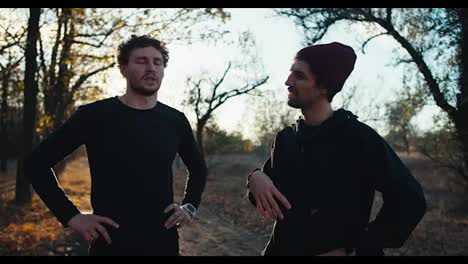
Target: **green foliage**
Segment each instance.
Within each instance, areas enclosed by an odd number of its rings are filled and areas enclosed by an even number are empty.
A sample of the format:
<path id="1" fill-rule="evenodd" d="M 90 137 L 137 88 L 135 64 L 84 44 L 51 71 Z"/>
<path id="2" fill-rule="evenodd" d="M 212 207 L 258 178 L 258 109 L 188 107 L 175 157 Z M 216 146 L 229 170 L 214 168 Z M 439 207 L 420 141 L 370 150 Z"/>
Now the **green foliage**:
<path id="1" fill-rule="evenodd" d="M 460 142 L 457 139 L 457 134 L 453 122 L 446 117 L 446 115 L 435 116 L 436 127 L 434 130 L 426 132 L 415 139 L 416 149 L 435 163 L 441 167 L 447 168 L 459 176 L 460 183 L 466 185 L 468 184 L 468 169 L 463 161 L 463 154 Z"/>
<path id="2" fill-rule="evenodd" d="M 251 152 L 254 150 L 254 146 L 252 142 L 247 139 L 243 139 L 241 132 L 234 132 L 228 133 L 227 131 L 223 130 L 215 123 L 212 122 L 205 127 L 204 134 L 204 147 L 206 154 L 210 155 L 215 154 L 242 153 Z"/>
<path id="3" fill-rule="evenodd" d="M 406 74 L 403 79 L 403 83 L 404 85 L 403 90 L 396 94 L 396 99 L 386 104 L 386 116 L 388 129 L 388 133 L 385 138 L 397 149 L 404 150 L 408 153 L 410 153 L 412 142 L 417 133 L 417 127 L 411 123 L 413 119 L 421 110 L 426 104 L 429 95 L 423 84 L 410 82 Z"/>
<path id="4" fill-rule="evenodd" d="M 285 97 L 284 99 L 270 90 L 263 92 L 261 97 L 256 97 L 252 99 L 251 104 L 253 109 L 248 110 L 255 112 L 254 119 L 253 128 L 257 136 L 257 140 L 259 147 L 259 151 L 262 153 L 269 153 L 272 144 L 276 135 L 279 131 L 295 122 L 295 120 L 298 114 L 298 111 L 288 106 Z"/>

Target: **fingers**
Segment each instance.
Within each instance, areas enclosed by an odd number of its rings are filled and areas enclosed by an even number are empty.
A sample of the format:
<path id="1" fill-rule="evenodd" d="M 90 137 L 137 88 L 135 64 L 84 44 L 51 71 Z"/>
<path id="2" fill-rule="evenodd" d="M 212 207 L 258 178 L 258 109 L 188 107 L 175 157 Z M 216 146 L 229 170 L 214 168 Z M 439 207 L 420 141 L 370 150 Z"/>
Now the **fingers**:
<path id="1" fill-rule="evenodd" d="M 177 225 L 175 226 L 180 227 L 180 224 L 184 222 L 185 222 L 185 218 L 183 214 L 181 214 L 174 220 L 174 224 L 173 222 L 172 226 Z"/>
<path id="2" fill-rule="evenodd" d="M 273 187 L 272 192 L 272 193 L 287 209 L 291 209 L 292 207 L 291 205 L 284 195 L 280 192 L 279 191 L 279 190 L 275 188 L 277 187 Z"/>
<path id="3" fill-rule="evenodd" d="M 112 241 L 107 231 L 104 226 L 103 226 L 99 224 L 97 224 L 96 228 L 99 232 L 105 239 L 108 244 L 111 244 L 112 242 Z"/>
<path id="4" fill-rule="evenodd" d="M 275 217 L 272 211 L 269 203 L 266 197 L 264 196 L 260 196 L 262 204 L 267 213 L 270 215 L 271 219 L 275 220 Z"/>
<path id="5" fill-rule="evenodd" d="M 265 191 L 262 193 L 255 196 L 256 201 L 257 205 L 257 209 L 264 218 L 267 212 L 274 221 L 277 215 L 280 219 L 284 219 L 284 216 L 275 198 L 277 198 L 288 210 L 292 207 L 291 205 L 284 195 L 282 195 L 276 187 L 272 186 L 271 191 Z"/>
<path id="6" fill-rule="evenodd" d="M 180 222 L 178 223 L 177 224 L 178 229 L 179 227 L 183 227 L 185 224 L 186 223 L 191 221 L 192 219 L 192 218 L 187 212 L 183 211 L 182 212 L 182 217 L 181 215 L 182 220 L 178 221 Z"/>
<path id="7" fill-rule="evenodd" d="M 175 208 L 176 204 L 170 204 L 169 207 L 168 205 L 164 211 L 164 213 L 168 213 L 169 212 Z"/>
<path id="8" fill-rule="evenodd" d="M 119 228 L 119 226 L 116 222 L 111 219 L 110 218 L 97 215 L 94 215 L 97 221 L 100 222 L 105 223 L 109 225 L 114 227 L 115 228 Z"/>
<path id="9" fill-rule="evenodd" d="M 284 217 L 279 207 L 274 198 L 272 193 L 268 192 L 270 193 L 267 193 L 267 199 L 270 205 L 274 211 L 275 215 L 279 217 L 281 219 L 285 218 Z"/>
<path id="10" fill-rule="evenodd" d="M 91 233 L 92 232 L 87 232 L 83 234 L 82 233 L 82 237 L 89 243 L 93 243 L 95 239 Z"/>
<path id="11" fill-rule="evenodd" d="M 176 221 L 179 216 L 179 215 L 175 213 L 171 215 L 165 223 L 165 227 L 168 229 L 172 227 L 176 222 Z"/>
<path id="12" fill-rule="evenodd" d="M 266 176 L 261 182 L 259 177 L 258 185 L 252 186 L 252 193 L 254 194 L 256 201 L 257 209 L 264 219 L 267 213 L 275 221 L 277 217 L 284 220 L 284 216 L 280 209 L 279 204 L 275 198 L 276 198 L 288 209 L 292 208 L 289 201 L 279 192 L 270 179 Z M 261 175 L 259 171 L 257 174 L 251 174 L 254 175 Z"/>
<path id="13" fill-rule="evenodd" d="M 170 229 L 171 228 L 175 225 L 177 225 L 177 227 L 182 227 L 186 222 L 191 220 L 191 216 L 179 206 L 176 204 L 170 204 L 164 211 L 164 213 L 168 213 L 172 210 L 173 211 L 172 215 L 168 218 L 164 225 L 166 229 Z"/>
<path id="14" fill-rule="evenodd" d="M 114 221 L 108 217 L 104 217 L 97 215 L 88 214 L 83 217 L 81 224 L 74 230 L 79 232 L 85 240 L 86 239 L 89 243 L 94 243 L 95 240 L 99 238 L 101 234 L 109 244 L 113 242 L 112 241 L 105 227 L 101 223 L 107 224 L 118 229 L 119 225 Z"/>
<path id="15" fill-rule="evenodd" d="M 265 211 L 262 204 L 261 205 L 261 200 L 259 196 L 256 196 L 255 199 L 256 199 L 256 203 L 258 212 L 262 215 L 263 218 L 265 218 Z"/>
<path id="16" fill-rule="evenodd" d="M 83 238 L 89 243 L 92 244 L 99 236 L 95 229 L 89 229 L 80 233 Z"/>
<path id="17" fill-rule="evenodd" d="M 99 236 L 97 232 L 95 232 L 97 231 L 93 229 L 89 231 L 90 234 L 92 239 L 94 240 L 98 238 Z"/>
<path id="18" fill-rule="evenodd" d="M 174 212 L 168 219 L 165 223 L 164 226 L 168 229 L 172 228 L 174 225 L 180 222 L 181 218 L 183 218 L 183 212 L 179 211 L 184 209 L 179 209 L 181 210 L 175 210 Z"/>

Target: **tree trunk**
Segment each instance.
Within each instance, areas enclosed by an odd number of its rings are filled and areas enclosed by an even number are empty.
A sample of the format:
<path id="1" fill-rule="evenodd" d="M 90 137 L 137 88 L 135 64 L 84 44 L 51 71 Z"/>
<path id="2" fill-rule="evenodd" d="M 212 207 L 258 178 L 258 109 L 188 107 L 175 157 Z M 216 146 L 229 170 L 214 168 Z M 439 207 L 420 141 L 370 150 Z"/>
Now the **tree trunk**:
<path id="1" fill-rule="evenodd" d="M 8 157 L 10 153 L 10 147 L 7 128 L 8 106 L 8 87 L 10 76 L 9 69 L 5 69 L 2 78 L 2 102 L 0 114 L 0 140 L 2 147 L 0 150 L 0 169 L 3 173 L 7 171 L 7 163 Z"/>
<path id="2" fill-rule="evenodd" d="M 7 130 L 4 130 L 0 131 L 0 140 L 2 147 L 2 148 L 0 151 L 0 170 L 3 172 L 7 172 L 7 163 L 8 157 L 10 153 L 10 146 L 9 141 L 8 134 Z"/>
<path id="3" fill-rule="evenodd" d="M 53 121 L 53 131 L 57 129 L 64 123 L 65 119 L 66 106 L 64 104 L 66 103 L 62 100 L 64 99 L 62 96 L 61 100 L 63 101 L 59 102 L 58 103 L 56 107 L 56 112 Z"/>
<path id="4" fill-rule="evenodd" d="M 457 97 L 457 111 L 455 120 L 455 125 L 461 146 L 464 159 L 465 166 L 468 170 L 468 8 L 460 8 L 459 12 L 462 27 L 461 46 L 461 61 L 460 88 L 460 92 Z"/>
<path id="5" fill-rule="evenodd" d="M 55 115 L 53 118 L 52 126 L 50 132 L 57 130 L 64 122 L 65 109 L 63 109 L 63 104 L 62 102 L 58 102 L 56 106 L 57 110 Z M 61 178 L 60 177 L 65 169 L 67 164 L 69 161 L 69 159 L 65 159 L 60 162 L 53 167 L 55 168 L 53 168 L 57 178 Z M 63 100 L 63 96 L 62 99 L 60 100 Z"/>
<path id="6" fill-rule="evenodd" d="M 48 85 L 49 87 L 44 90 L 45 113 L 52 118 L 52 127 L 48 128 L 47 135 L 62 125 L 64 113 L 62 112 L 62 108 L 66 108 L 64 100 L 67 96 L 71 75 L 70 69 L 69 68 L 71 48 L 73 43 L 73 36 L 75 33 L 74 25 L 71 19 L 72 12 L 70 8 L 62 8 L 58 23 L 59 23 L 58 28 L 63 30 L 63 37 L 61 37 L 62 31 L 57 32 L 56 46 L 53 51 L 57 52 L 56 48 L 61 47 L 58 64 L 58 71 L 56 74 L 55 71 L 56 61 L 51 61 L 51 71 L 49 77 L 50 80 Z M 55 59 L 56 53 L 53 54 Z"/>
<path id="7" fill-rule="evenodd" d="M 4 173 L 8 172 L 7 171 L 7 163 L 8 159 L 5 157 L 4 156 L 1 160 L 0 165 L 0 170 Z"/>
<path id="8" fill-rule="evenodd" d="M 39 34 L 39 21 L 41 12 L 41 8 L 30 8 L 30 15 L 28 23 L 28 29 L 26 46 L 25 51 L 26 64 L 25 68 L 24 87 L 23 123 L 21 139 L 21 154 L 18 161 L 16 188 L 16 193 L 15 202 L 22 204 L 30 204 L 32 199 L 31 188 L 29 180 L 25 177 L 23 167 L 23 160 L 25 157 L 31 150 L 33 146 L 34 130 L 37 111 L 36 109 L 38 89 L 38 85 L 36 77 L 37 69 L 37 42 Z"/>
<path id="9" fill-rule="evenodd" d="M 410 154 L 410 145 L 408 131 L 404 131 L 403 139 L 405 147 L 405 150 L 408 155 Z"/>

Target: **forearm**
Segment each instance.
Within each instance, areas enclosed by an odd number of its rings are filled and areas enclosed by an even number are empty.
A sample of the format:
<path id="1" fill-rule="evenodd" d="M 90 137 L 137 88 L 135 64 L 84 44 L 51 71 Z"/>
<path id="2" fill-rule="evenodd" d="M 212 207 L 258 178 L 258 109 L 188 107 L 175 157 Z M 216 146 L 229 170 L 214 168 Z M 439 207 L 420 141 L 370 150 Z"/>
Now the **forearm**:
<path id="1" fill-rule="evenodd" d="M 376 248 L 397 248 L 403 245 L 426 212 L 426 202 L 422 187 L 403 162 L 388 144 L 382 139 L 378 139 L 367 153 L 370 166 L 369 172 L 374 176 L 376 190 L 382 193 L 383 205 L 374 221 L 368 225 L 367 232 L 364 232 L 362 243 L 363 247 Z"/>
<path id="2" fill-rule="evenodd" d="M 191 203 L 194 207 L 198 208 L 201 201 L 202 194 L 206 185 L 207 173 L 207 166 L 202 154 L 196 142 L 189 122 L 185 115 L 181 113 L 181 142 L 178 149 L 178 153 L 188 170 L 186 185 L 182 202 L 182 204 Z"/>
<path id="3" fill-rule="evenodd" d="M 36 192 L 61 223 L 66 226 L 70 218 L 79 213 L 79 211 L 68 198 L 59 184 L 52 169 L 56 164 L 63 160 L 81 145 L 85 143 L 88 136 L 89 129 L 87 123 L 85 123 L 84 108 L 80 107 L 63 125 L 53 132 L 35 148 L 32 152 L 24 161 L 24 170 L 25 176 L 29 178 Z"/>
<path id="4" fill-rule="evenodd" d="M 250 183 L 252 179 L 252 176 L 256 173 L 261 172 L 270 178 L 272 177 L 272 173 L 271 158 L 268 158 L 264 163 L 262 167 L 260 168 L 256 168 L 253 170 L 251 172 L 247 177 L 246 185 L 247 191 L 246 196 L 251 203 L 252 205 L 257 206 L 256 201 L 254 196 L 252 192 L 251 193 Z"/>
<path id="5" fill-rule="evenodd" d="M 369 224 L 363 243 L 369 246 L 378 246 L 384 248 L 398 248 L 402 246 L 409 237 L 412 232 L 424 215 L 426 210 L 426 203 L 422 191 L 416 191 L 412 189 L 400 188 L 397 192 L 390 194 L 394 197 L 389 198 L 388 195 L 383 201 L 388 200 L 383 205 L 376 218 L 373 222 Z"/>
<path id="6" fill-rule="evenodd" d="M 58 183 L 53 170 L 45 164 L 35 153 L 26 158 L 24 162 L 24 173 L 30 180 L 35 191 L 45 204 L 57 218 L 63 226 L 67 226 L 68 221 L 74 216 L 80 212 L 76 206 L 70 201 Z"/>
<path id="7" fill-rule="evenodd" d="M 200 158 L 196 163 L 191 166 L 189 166 L 185 190 L 183 199 L 182 204 L 190 203 L 197 208 L 198 208 L 201 201 L 202 194 L 204 190 L 206 184 L 207 172 L 207 168 L 205 162 Z"/>

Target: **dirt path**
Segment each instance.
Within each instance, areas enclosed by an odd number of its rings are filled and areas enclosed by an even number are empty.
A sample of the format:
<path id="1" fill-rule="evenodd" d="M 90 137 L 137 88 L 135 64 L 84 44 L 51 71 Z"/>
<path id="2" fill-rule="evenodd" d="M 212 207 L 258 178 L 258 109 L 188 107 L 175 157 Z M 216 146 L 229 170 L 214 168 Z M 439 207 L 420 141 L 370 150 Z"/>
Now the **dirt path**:
<path id="1" fill-rule="evenodd" d="M 256 156 L 245 154 L 209 157 L 208 162 L 210 169 L 204 194 L 197 218 L 192 224 L 179 229 L 180 241 L 180 254 L 184 256 L 259 256 L 267 243 L 272 227 L 272 221 L 263 219 L 258 215 L 255 208 L 245 198 L 245 178 L 252 169 L 262 165 L 263 159 Z M 400 249 L 386 249 L 385 254 L 390 255 L 464 255 L 468 254 L 466 247 L 468 243 L 468 220 L 467 210 L 463 210 L 463 194 L 456 190 L 456 186 L 451 187 L 444 172 L 436 169 L 426 161 L 422 160 L 418 157 L 401 155 L 403 160 L 422 184 L 428 203 L 428 211 L 423 219 L 404 246 Z M 66 192 L 74 202 L 78 203 L 81 210 L 90 210 L 89 199 L 89 192 L 90 186 L 89 171 L 86 158 L 81 158 L 69 163 L 60 181 Z M 85 241 L 69 230 L 57 232 L 59 238 L 53 241 L 43 240 L 40 245 L 27 251 L 9 251 L 2 254 L 3 246 L 0 244 L 0 255 L 6 254 L 21 255 L 86 255 L 88 246 Z M 183 166 L 175 169 L 174 182 L 175 201 L 180 202 L 185 187 L 186 171 Z M 42 220 L 41 228 L 50 227 L 56 224 L 56 220 L 48 213 L 47 222 Z M 374 214 L 381 205 L 381 200 L 378 195 L 374 207 Z M 0 224 L 0 232 L 3 225 L 8 223 Z M 57 231 L 62 227 L 57 225 Z"/>
<path id="2" fill-rule="evenodd" d="M 272 223 L 265 222 L 257 215 L 253 207 L 243 198 L 245 175 L 261 161 L 251 156 L 241 155 L 230 155 L 219 157 L 211 157 L 207 162 L 210 168 L 207 185 L 205 190 L 204 197 L 195 221 L 191 225 L 179 230 L 180 238 L 180 255 L 205 256 L 260 256 L 269 238 L 266 234 L 261 234 L 255 229 L 255 224 L 265 228 Z M 180 190 L 185 175 L 183 167 L 175 176 L 176 188 Z M 175 200 L 181 200 L 181 195 L 176 195 Z M 232 210 L 237 206 L 237 211 Z M 235 217 L 239 221 L 233 221 Z M 252 224 L 252 217 L 255 223 Z"/>
<path id="3" fill-rule="evenodd" d="M 203 256 L 259 256 L 266 243 L 265 239 L 252 232 L 244 227 L 230 223 L 212 212 L 206 207 L 201 207 L 197 220 L 189 226 L 183 228 L 179 231 L 180 237 L 180 255 Z"/>

